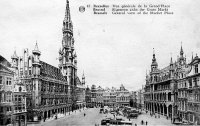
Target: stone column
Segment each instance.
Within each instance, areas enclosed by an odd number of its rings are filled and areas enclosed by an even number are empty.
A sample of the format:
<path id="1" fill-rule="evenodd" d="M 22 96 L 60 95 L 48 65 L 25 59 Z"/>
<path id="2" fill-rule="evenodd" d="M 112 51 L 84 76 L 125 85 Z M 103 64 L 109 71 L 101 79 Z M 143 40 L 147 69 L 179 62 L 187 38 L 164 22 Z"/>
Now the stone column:
<path id="1" fill-rule="evenodd" d="M 165 108 L 163 104 L 163 115 L 165 115 Z"/>
<path id="2" fill-rule="evenodd" d="M 24 114 L 24 118 L 25 124 L 24 122 L 25 126 L 27 126 L 27 118 L 26 114 Z"/>
<path id="3" fill-rule="evenodd" d="M 166 93 L 166 101 L 168 101 L 168 93 Z"/>
<path id="4" fill-rule="evenodd" d="M 169 114 L 168 110 L 169 108 L 168 107 L 170 106 L 167 106 L 167 115 L 169 118 Z"/>

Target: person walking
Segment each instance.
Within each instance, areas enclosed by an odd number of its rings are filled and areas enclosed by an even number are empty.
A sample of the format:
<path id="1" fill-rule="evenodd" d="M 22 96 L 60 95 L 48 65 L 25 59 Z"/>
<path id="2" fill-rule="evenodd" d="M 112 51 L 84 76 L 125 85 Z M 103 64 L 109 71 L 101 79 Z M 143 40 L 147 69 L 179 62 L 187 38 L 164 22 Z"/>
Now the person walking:
<path id="1" fill-rule="evenodd" d="M 146 122 L 146 126 L 148 124 L 147 120 Z"/>
<path id="2" fill-rule="evenodd" d="M 143 119 L 141 122 L 141 125 L 143 125 L 144 121 L 143 123 Z"/>

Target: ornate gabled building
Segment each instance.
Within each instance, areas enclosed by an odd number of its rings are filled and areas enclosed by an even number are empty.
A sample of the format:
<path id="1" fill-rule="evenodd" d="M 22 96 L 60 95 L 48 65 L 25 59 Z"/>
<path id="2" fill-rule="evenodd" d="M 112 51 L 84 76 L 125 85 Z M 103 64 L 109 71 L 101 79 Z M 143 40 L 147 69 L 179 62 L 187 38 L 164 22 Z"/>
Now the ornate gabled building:
<path id="1" fill-rule="evenodd" d="M 17 82 L 16 79 L 15 69 L 11 68 L 11 64 L 4 58 L 1 55 L 0 58 L 0 125 L 10 125 L 8 124 L 16 125 L 26 125 L 27 120 L 26 119 L 26 112 L 27 114 L 26 107 L 26 94 L 25 96 L 26 91 L 25 86 L 21 83 Z M 16 53 L 16 51 L 14 56 L 17 58 Z"/>
<path id="2" fill-rule="evenodd" d="M 92 107 L 91 100 L 91 91 L 89 87 L 87 86 L 85 94 L 86 107 Z"/>
<path id="3" fill-rule="evenodd" d="M 5 125 L 12 124 L 13 119 L 14 107 L 13 94 L 14 84 L 13 79 L 14 81 L 14 73 L 10 68 L 11 64 L 3 57 L 0 54 L 0 125 Z"/>
<path id="4" fill-rule="evenodd" d="M 12 66 L 15 72 L 15 80 L 13 80 L 17 83 L 19 82 L 23 84 L 26 88 L 27 93 L 26 94 L 27 116 L 28 121 L 37 121 L 43 119 L 50 118 L 59 113 L 63 114 L 71 110 L 71 105 L 69 99 L 68 83 L 67 82 L 62 74 L 60 69 L 46 63 L 40 60 L 40 58 L 41 52 L 39 51 L 37 43 L 36 43 L 35 47 L 31 54 L 30 55 L 28 49 L 23 50 L 23 56 L 21 57 L 16 57 L 16 51 L 12 57 Z"/>
<path id="5" fill-rule="evenodd" d="M 96 107 L 96 102 L 97 104 L 96 97 L 96 85 L 92 85 L 91 88 L 91 105 L 92 107 Z"/>
<path id="6" fill-rule="evenodd" d="M 85 77 L 83 72 L 82 81 L 82 83 L 78 77 L 76 79 L 76 85 L 77 83 L 76 87 L 77 85 L 76 90 L 77 101 L 76 106 L 77 104 L 76 108 L 79 109 L 86 107 L 85 94 L 86 96 L 85 91 L 86 93 L 85 82 Z"/>
<path id="7" fill-rule="evenodd" d="M 69 1 L 67 0 L 66 4 L 65 17 L 63 21 L 63 26 L 62 33 L 63 31 L 62 47 L 59 51 L 59 63 L 58 68 L 40 60 L 41 53 L 36 42 L 34 50 L 30 54 L 27 48 L 23 50 L 23 55 L 20 57 L 18 57 L 15 51 L 14 54 L 11 58 L 12 58 L 12 67 L 14 70 L 14 81 L 22 83 L 26 88 L 27 94 L 26 92 L 27 114 L 27 119 L 31 121 L 36 121 L 48 118 L 52 118 L 58 114 L 66 114 L 66 112 L 72 111 L 77 108 L 77 85 L 84 85 L 85 81 L 84 79 L 82 84 L 77 76 L 77 58 L 74 47 L 73 27 L 70 14 Z"/>
<path id="8" fill-rule="evenodd" d="M 100 86 L 99 85 L 96 89 L 96 103 L 98 107 L 102 107 L 103 105 L 103 97 L 104 89 Z"/>
<path id="9" fill-rule="evenodd" d="M 177 61 L 173 63 L 172 59 L 172 57 L 168 66 L 162 69 L 158 69 L 158 64 L 155 57 L 155 52 L 153 53 L 153 57 L 151 66 L 151 70 L 149 74 L 150 75 L 146 75 L 146 82 L 144 96 L 144 101 L 145 109 L 151 112 L 149 113 L 156 114 L 155 113 L 163 115 L 172 119 L 173 122 L 177 117 L 178 119 L 178 90 L 177 83 L 180 78 L 181 77 L 186 76 L 187 67 L 188 67 L 186 63 L 186 59 L 183 55 L 184 53 L 181 45 L 180 56 L 181 57 L 178 57 Z M 182 69 L 184 68 L 185 70 Z"/>
<path id="10" fill-rule="evenodd" d="M 200 125 L 200 87 L 200 81 L 199 83 L 200 75 L 199 69 L 200 63 L 200 59 L 197 55 L 194 59 L 192 57 L 192 61 L 188 64 L 187 75 L 182 77 L 179 81 L 178 84 L 178 89 L 179 107 L 178 111 L 180 119 L 184 122 L 188 122 L 191 124 L 193 124 Z"/>
<path id="11" fill-rule="evenodd" d="M 116 90 L 116 106 L 130 106 L 130 92 L 126 89 L 125 88 L 123 84 L 120 86 L 120 89 Z"/>

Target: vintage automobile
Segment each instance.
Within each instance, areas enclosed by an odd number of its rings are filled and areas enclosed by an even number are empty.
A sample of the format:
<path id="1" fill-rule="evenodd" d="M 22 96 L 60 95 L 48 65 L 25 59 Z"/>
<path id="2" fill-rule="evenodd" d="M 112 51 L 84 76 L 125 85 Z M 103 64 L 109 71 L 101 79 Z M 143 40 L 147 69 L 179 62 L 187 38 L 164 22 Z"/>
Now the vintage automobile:
<path id="1" fill-rule="evenodd" d="M 107 119 L 102 119 L 101 121 L 101 125 L 105 125 L 110 124 L 110 122 L 111 118 L 105 118 Z"/>
<path id="2" fill-rule="evenodd" d="M 137 118 L 138 117 L 138 113 L 129 113 L 128 118 Z"/>
<path id="3" fill-rule="evenodd" d="M 110 119 L 110 124 L 113 125 L 120 125 L 121 124 L 121 120 L 116 120 L 112 119 L 111 121 Z"/>

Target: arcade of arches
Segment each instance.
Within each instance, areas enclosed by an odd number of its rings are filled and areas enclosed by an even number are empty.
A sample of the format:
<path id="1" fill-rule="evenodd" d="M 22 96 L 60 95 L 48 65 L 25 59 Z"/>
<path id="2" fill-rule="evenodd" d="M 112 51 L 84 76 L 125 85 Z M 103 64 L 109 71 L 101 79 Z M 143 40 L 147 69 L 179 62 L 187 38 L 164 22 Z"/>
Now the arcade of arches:
<path id="1" fill-rule="evenodd" d="M 148 111 L 150 111 L 150 113 L 155 113 L 163 115 L 168 117 L 171 118 L 173 113 L 171 112 L 173 112 L 172 108 L 173 109 L 172 105 L 170 103 L 168 106 L 164 103 L 160 103 L 150 102 L 145 102 L 145 109 Z"/>
<path id="2" fill-rule="evenodd" d="M 145 108 L 146 110 L 152 112 L 150 113 L 155 113 L 163 115 L 168 117 L 171 118 L 173 114 L 172 111 L 173 113 L 172 100 L 173 97 L 170 91 L 165 91 L 167 92 L 153 93 L 155 94 L 151 93 L 145 94 L 145 103 L 144 101 Z"/>

